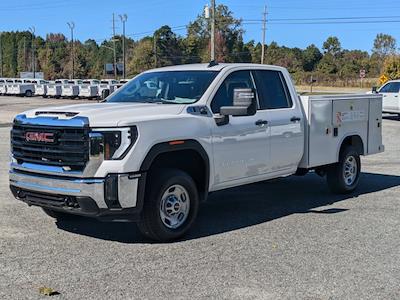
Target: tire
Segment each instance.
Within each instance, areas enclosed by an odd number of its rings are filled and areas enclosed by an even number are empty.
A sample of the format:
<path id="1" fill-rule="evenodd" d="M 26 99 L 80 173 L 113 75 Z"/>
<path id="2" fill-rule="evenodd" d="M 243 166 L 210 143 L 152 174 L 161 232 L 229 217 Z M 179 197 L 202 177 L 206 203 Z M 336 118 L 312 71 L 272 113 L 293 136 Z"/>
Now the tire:
<path id="1" fill-rule="evenodd" d="M 43 211 L 49 216 L 59 221 L 71 220 L 77 218 L 75 215 L 61 212 L 46 208 L 42 208 Z"/>
<path id="2" fill-rule="evenodd" d="M 330 189 L 333 193 L 342 194 L 347 194 L 353 192 L 356 188 L 358 184 L 361 170 L 361 163 L 359 154 L 353 146 L 348 146 L 340 152 L 339 162 L 329 168 L 327 174 L 327 182 Z"/>
<path id="3" fill-rule="evenodd" d="M 196 185 L 192 178 L 186 173 L 180 170 L 174 169 L 160 169 L 149 175 L 149 185 L 146 189 L 146 195 L 140 220 L 138 223 L 138 227 L 141 233 L 146 237 L 153 240 L 164 242 L 175 240 L 184 235 L 191 227 L 197 215 L 199 203 L 199 198 Z"/>
<path id="4" fill-rule="evenodd" d="M 33 95 L 32 91 L 31 90 L 27 90 L 27 92 L 26 90 L 24 96 L 27 97 L 32 97 Z"/>

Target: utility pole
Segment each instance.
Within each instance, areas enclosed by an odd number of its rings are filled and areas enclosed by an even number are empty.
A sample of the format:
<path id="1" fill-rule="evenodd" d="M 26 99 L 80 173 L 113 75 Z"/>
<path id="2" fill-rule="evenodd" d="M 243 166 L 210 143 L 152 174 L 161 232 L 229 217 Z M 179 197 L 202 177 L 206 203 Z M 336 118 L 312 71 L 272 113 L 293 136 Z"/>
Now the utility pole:
<path id="1" fill-rule="evenodd" d="M 157 54 L 157 44 L 156 35 L 154 32 L 153 36 L 153 40 L 154 56 L 154 68 L 157 68 L 158 63 Z"/>
<path id="2" fill-rule="evenodd" d="M 113 69 L 114 73 L 114 79 L 117 79 L 117 74 L 116 57 L 116 48 L 115 31 L 115 14 L 113 13 L 112 25 L 113 33 L 113 39 L 112 37 L 113 45 L 114 63 Z"/>
<path id="3" fill-rule="evenodd" d="M 125 35 L 125 24 L 127 20 L 127 15 L 125 14 L 123 15 L 119 15 L 120 18 L 123 25 L 123 40 L 122 44 L 123 56 L 123 77 L 125 80 L 126 76 L 126 52 Z"/>
<path id="4" fill-rule="evenodd" d="M 72 75 L 71 79 L 74 79 L 75 77 L 75 58 L 74 35 L 74 30 L 75 26 L 74 22 L 67 22 L 68 27 L 69 26 L 71 33 L 71 41 L 72 59 Z"/>
<path id="5" fill-rule="evenodd" d="M 32 64 L 33 78 L 37 78 L 35 76 L 36 71 L 35 70 L 35 41 L 34 43 L 35 37 L 35 27 L 33 26 L 29 28 L 30 33 L 31 31 L 32 39 Z"/>
<path id="6" fill-rule="evenodd" d="M 215 0 L 211 0 L 211 53 L 210 55 L 211 61 L 215 61 L 215 19 L 216 7 Z"/>
<path id="7" fill-rule="evenodd" d="M 24 36 L 23 39 L 24 57 L 24 71 L 27 71 L 27 55 L 26 40 L 26 36 Z"/>
<path id="8" fill-rule="evenodd" d="M 264 64 L 265 50 L 266 31 L 267 13 L 267 7 L 265 4 L 264 8 L 263 17 L 263 27 L 262 32 L 263 30 L 262 39 L 262 49 L 261 60 L 261 64 Z"/>
<path id="9" fill-rule="evenodd" d="M 3 59 L 2 44 L 2 32 L 0 32 L 0 77 L 3 77 Z"/>

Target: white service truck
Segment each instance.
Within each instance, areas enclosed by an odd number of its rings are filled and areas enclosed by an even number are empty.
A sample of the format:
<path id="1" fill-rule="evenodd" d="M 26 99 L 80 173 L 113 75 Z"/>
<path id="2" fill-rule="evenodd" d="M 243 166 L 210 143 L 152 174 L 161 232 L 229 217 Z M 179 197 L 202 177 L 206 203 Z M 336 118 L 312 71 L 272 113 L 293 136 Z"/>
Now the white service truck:
<path id="1" fill-rule="evenodd" d="M 47 96 L 50 97 L 55 98 L 57 99 L 61 97 L 62 93 L 62 86 L 66 84 L 68 84 L 69 79 L 57 79 L 59 80 L 52 81 L 51 80 L 47 86 Z"/>
<path id="2" fill-rule="evenodd" d="M 209 193 L 233 187 L 295 174 L 303 175 L 311 170 L 322 176 L 326 176 L 329 188 L 336 193 L 350 193 L 358 186 L 361 167 L 360 156 L 382 152 L 382 95 L 333 95 L 298 97 L 286 68 L 252 64 L 197 64 L 162 68 L 145 72 L 137 76 L 101 103 L 83 104 L 34 109 L 16 116 L 11 133 L 12 160 L 9 173 L 11 190 L 15 197 L 31 205 L 40 206 L 51 217 L 62 219 L 74 214 L 112 221 L 136 221 L 141 232 L 151 239 L 166 241 L 180 237 L 191 227 L 196 217 L 200 201 L 206 200 Z"/>
<path id="3" fill-rule="evenodd" d="M 40 78 L 37 82 L 35 86 L 35 96 L 42 96 L 43 98 L 47 98 L 47 86 L 49 83 L 49 81 L 41 79 Z"/>
<path id="4" fill-rule="evenodd" d="M 83 80 L 81 86 L 80 84 L 79 93 L 79 97 L 82 98 L 87 98 L 89 99 L 98 98 L 98 94 L 100 82 L 100 80 L 94 79 L 91 79 L 87 80 Z"/>
<path id="5" fill-rule="evenodd" d="M 61 94 L 62 97 L 67 98 L 75 98 L 79 97 L 80 85 L 82 84 L 82 80 L 78 79 L 73 79 L 71 80 L 70 80 L 65 84 L 62 85 Z"/>
<path id="6" fill-rule="evenodd" d="M 0 95 L 2 95 L 6 94 L 7 89 L 6 86 L 6 79 L 4 78 L 0 78 Z"/>
<path id="7" fill-rule="evenodd" d="M 12 86 L 12 88 L 6 93 L 13 95 L 29 97 L 33 96 L 35 92 L 35 85 L 37 84 L 38 80 L 34 79 L 17 79 Z"/>

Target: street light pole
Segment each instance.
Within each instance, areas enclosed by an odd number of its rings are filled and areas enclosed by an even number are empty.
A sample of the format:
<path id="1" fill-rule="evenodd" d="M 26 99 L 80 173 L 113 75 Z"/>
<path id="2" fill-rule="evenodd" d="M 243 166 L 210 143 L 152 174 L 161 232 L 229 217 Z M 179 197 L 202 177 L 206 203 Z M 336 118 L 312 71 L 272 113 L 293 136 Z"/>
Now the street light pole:
<path id="1" fill-rule="evenodd" d="M 114 79 L 117 79 L 117 69 L 116 62 L 117 64 L 116 53 L 116 47 L 115 30 L 115 14 L 113 13 L 112 25 L 113 29 L 113 36 L 112 40 L 113 42 L 113 46 L 114 64 L 114 69 L 113 67 L 114 73 Z"/>
<path id="2" fill-rule="evenodd" d="M 125 80 L 126 76 L 126 50 L 125 33 L 125 24 L 127 20 L 127 15 L 125 14 L 123 15 L 119 15 L 120 18 L 123 25 L 123 42 L 122 46 L 123 54 L 123 77 Z"/>
<path id="3" fill-rule="evenodd" d="M 35 37 L 34 33 L 35 35 L 35 27 L 33 26 L 29 28 L 29 30 L 32 36 L 32 64 L 33 78 L 37 78 L 35 76 L 36 71 L 35 70 L 35 43 L 34 41 Z"/>
<path id="4" fill-rule="evenodd" d="M 74 30 L 75 26 L 74 22 L 67 22 L 68 27 L 69 26 L 71 33 L 71 40 L 72 58 L 72 77 L 71 79 L 75 78 L 75 71 L 74 73 L 75 67 L 75 57 L 74 40 Z"/>

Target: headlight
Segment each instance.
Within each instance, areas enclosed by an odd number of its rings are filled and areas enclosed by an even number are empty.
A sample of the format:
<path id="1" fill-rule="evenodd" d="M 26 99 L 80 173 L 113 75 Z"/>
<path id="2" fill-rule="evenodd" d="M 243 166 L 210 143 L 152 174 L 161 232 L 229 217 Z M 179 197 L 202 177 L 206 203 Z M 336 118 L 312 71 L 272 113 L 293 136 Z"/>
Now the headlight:
<path id="1" fill-rule="evenodd" d="M 92 137 L 96 136 L 98 142 L 97 144 L 99 148 L 100 152 L 104 153 L 104 160 L 116 160 L 124 158 L 124 157 L 131 148 L 135 142 L 137 138 L 137 127 L 128 127 L 130 128 L 125 128 L 95 129 L 92 133 Z"/>

